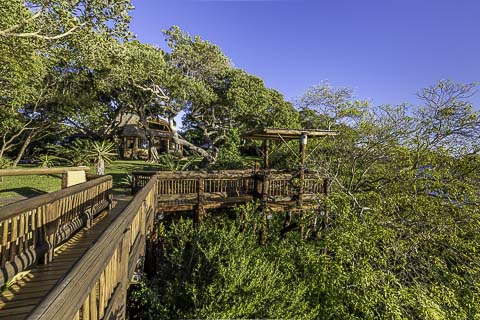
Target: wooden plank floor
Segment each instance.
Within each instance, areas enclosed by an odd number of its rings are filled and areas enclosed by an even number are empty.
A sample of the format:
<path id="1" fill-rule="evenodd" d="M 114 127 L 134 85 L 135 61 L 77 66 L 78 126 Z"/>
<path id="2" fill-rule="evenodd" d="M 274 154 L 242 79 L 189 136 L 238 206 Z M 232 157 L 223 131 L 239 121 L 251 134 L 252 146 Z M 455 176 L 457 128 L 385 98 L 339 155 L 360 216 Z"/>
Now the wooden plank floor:
<path id="1" fill-rule="evenodd" d="M 63 245 L 56 249 L 53 261 L 47 265 L 39 265 L 35 266 L 30 270 L 24 273 L 23 277 L 2 291 L 0 295 L 0 319 L 26 319 L 30 313 L 56 284 L 60 281 L 80 258 L 127 205 L 131 197 L 114 199 L 114 208 L 110 214 L 102 213 L 96 218 L 92 227 L 88 229 L 82 229 Z"/>

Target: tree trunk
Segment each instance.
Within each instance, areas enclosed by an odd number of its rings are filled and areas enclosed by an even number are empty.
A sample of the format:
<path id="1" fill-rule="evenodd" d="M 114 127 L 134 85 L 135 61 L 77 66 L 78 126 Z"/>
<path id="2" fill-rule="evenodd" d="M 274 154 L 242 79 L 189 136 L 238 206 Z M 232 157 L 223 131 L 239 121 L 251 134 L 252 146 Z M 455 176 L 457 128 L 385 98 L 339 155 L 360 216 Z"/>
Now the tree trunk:
<path id="1" fill-rule="evenodd" d="M 149 161 L 154 162 L 158 162 L 160 158 L 157 149 L 154 147 L 156 146 L 151 145 L 149 152 Z"/>
<path id="2" fill-rule="evenodd" d="M 12 167 L 16 167 L 23 156 L 27 148 L 31 142 L 33 138 L 34 134 L 35 135 L 33 130 L 31 130 L 27 136 L 20 150 L 17 155 L 17 156 L 12 165 Z"/>
<path id="3" fill-rule="evenodd" d="M 97 163 L 96 170 L 96 174 L 99 175 L 104 175 L 105 173 L 105 163 L 103 158 L 100 158 Z"/>
<path id="4" fill-rule="evenodd" d="M 205 150 L 204 149 L 197 146 L 182 138 L 178 133 L 173 118 L 169 118 L 169 121 L 170 127 L 172 131 L 172 139 L 175 144 L 184 146 L 190 149 L 204 157 L 204 160 L 210 163 L 215 162 L 216 160 L 216 155 L 214 155 Z"/>
<path id="5" fill-rule="evenodd" d="M 6 150 L 6 142 L 5 135 L 3 136 L 3 140 L 0 150 L 0 158 L 2 158 L 4 154 L 4 153 Z"/>

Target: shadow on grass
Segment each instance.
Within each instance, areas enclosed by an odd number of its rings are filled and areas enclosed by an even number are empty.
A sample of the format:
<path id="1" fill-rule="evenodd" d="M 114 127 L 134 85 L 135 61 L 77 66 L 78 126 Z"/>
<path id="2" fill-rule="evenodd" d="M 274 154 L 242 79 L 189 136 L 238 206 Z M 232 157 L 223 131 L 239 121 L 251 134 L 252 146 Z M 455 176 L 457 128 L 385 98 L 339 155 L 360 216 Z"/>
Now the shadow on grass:
<path id="1" fill-rule="evenodd" d="M 131 184 L 127 178 L 130 173 L 109 173 L 107 174 L 112 176 L 113 184 L 113 190 L 114 194 L 120 194 L 129 195 L 131 191 Z"/>
<path id="2" fill-rule="evenodd" d="M 35 197 L 40 195 L 48 193 L 48 192 L 36 188 L 26 187 L 21 187 L 17 188 L 3 189 L 0 192 L 0 197 L 4 196 L 1 194 L 6 193 L 14 193 L 13 197 L 18 196 L 29 198 Z"/>
<path id="3" fill-rule="evenodd" d="M 158 164 L 140 164 L 138 165 L 125 165 L 117 166 L 116 168 L 124 171 L 130 173 L 133 171 L 141 171 L 145 170 L 145 171 L 149 170 L 154 171 L 162 171 L 162 166 Z"/>

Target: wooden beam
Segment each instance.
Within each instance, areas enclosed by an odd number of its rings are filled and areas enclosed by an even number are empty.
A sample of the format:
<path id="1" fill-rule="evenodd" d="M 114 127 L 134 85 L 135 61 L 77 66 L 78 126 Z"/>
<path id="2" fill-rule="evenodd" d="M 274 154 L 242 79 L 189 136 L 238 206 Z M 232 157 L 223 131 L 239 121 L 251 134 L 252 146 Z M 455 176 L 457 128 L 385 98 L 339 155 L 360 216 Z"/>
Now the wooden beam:
<path id="1" fill-rule="evenodd" d="M 0 220 L 5 220 L 14 217 L 20 213 L 36 209 L 60 199 L 88 189 L 94 186 L 99 185 L 107 181 L 112 181 L 112 176 L 108 175 L 98 179 L 93 180 L 58 191 L 42 195 L 29 199 L 13 203 L 9 205 L 0 208 Z"/>
<path id="2" fill-rule="evenodd" d="M 0 169 L 0 177 L 11 176 L 36 175 L 59 174 L 65 173 L 69 171 L 88 171 L 91 169 L 88 167 L 59 167 L 57 168 L 33 168 L 11 169 Z"/>
<path id="3" fill-rule="evenodd" d="M 265 140 L 263 143 L 264 161 L 264 169 L 269 169 L 269 165 L 270 161 L 269 156 L 270 158 L 270 142 L 269 140 Z"/>
<path id="4" fill-rule="evenodd" d="M 298 205 L 300 208 L 303 204 L 303 202 L 305 183 L 305 168 L 306 150 L 308 141 L 307 134 L 302 134 L 299 139 L 299 143 L 300 163 L 300 182 L 298 198 Z"/>
<path id="5" fill-rule="evenodd" d="M 307 135 L 311 138 L 316 138 L 328 136 L 335 136 L 339 134 L 339 132 L 330 130 L 310 129 L 290 129 L 268 128 L 264 128 L 251 131 L 241 136 L 245 139 L 262 140 L 291 140 L 298 139 L 302 135 Z"/>

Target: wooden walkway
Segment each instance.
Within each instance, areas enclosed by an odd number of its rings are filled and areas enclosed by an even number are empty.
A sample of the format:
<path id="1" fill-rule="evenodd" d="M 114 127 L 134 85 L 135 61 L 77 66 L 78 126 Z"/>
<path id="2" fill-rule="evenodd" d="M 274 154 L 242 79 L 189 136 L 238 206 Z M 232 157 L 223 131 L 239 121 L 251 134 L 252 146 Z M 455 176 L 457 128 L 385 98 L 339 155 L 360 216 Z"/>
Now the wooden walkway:
<path id="1" fill-rule="evenodd" d="M 196 172 L 137 172 L 133 174 L 132 193 L 136 193 L 135 197 L 114 198 L 112 203 L 112 176 L 93 177 L 90 181 L 55 192 L 9 205 L 0 209 L 0 285 L 4 285 L 0 295 L 0 319 L 36 319 L 45 320 L 68 319 L 124 319 L 128 288 L 135 273 L 141 267 L 144 255 L 148 255 L 148 242 L 157 237 L 156 218 L 161 214 L 186 210 L 193 211 L 193 219 L 200 224 L 208 209 L 229 207 L 255 200 L 261 205 L 258 213 L 266 217 L 266 212 L 279 211 L 300 212 L 306 208 L 315 208 L 319 206 L 321 197 L 327 193 L 329 181 L 313 174 L 265 170 L 258 172 L 248 171 Z M 113 202 L 114 208 L 108 213 Z"/>
<path id="2" fill-rule="evenodd" d="M 101 213 L 95 218 L 91 227 L 82 229 L 66 242 L 55 250 L 54 260 L 46 265 L 36 265 L 30 270 L 21 273 L 16 281 L 1 292 L 0 299 L 0 319 L 26 319 L 30 313 L 42 300 L 64 277 L 68 272 L 93 244 L 119 214 L 124 210 L 131 198 L 132 197 L 114 198 L 114 206 L 109 215 L 106 210 Z"/>

